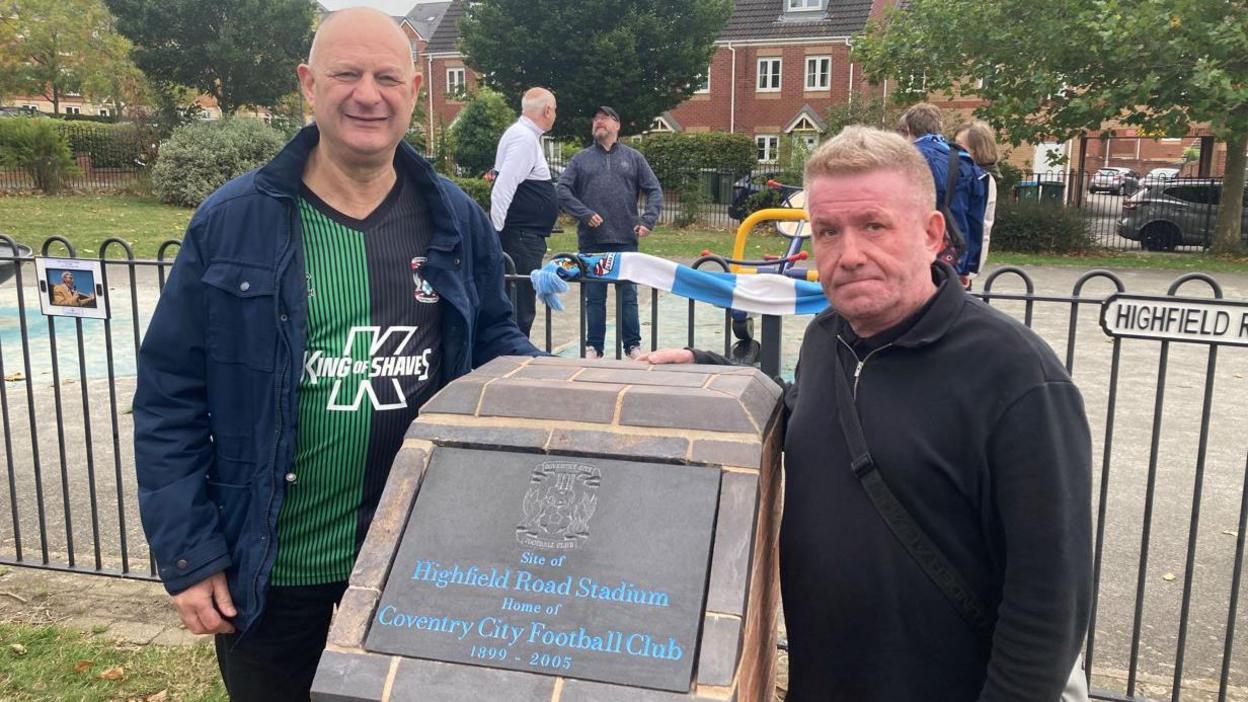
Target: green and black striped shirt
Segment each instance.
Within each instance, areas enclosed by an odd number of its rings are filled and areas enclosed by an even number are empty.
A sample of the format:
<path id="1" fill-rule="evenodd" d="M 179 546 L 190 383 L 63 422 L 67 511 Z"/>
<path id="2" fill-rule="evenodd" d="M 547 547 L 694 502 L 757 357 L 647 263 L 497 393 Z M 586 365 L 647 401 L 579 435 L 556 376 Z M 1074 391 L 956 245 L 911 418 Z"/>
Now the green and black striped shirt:
<path id="1" fill-rule="evenodd" d="M 440 298 L 421 274 L 432 229 L 422 197 L 401 177 L 381 205 L 364 220 L 356 220 L 335 211 L 305 187 L 299 202 L 308 296 L 307 341 L 299 393 L 296 455 L 278 520 L 278 550 L 270 581 L 275 586 L 304 586 L 347 580 L 405 431 L 436 387 L 440 366 Z"/>

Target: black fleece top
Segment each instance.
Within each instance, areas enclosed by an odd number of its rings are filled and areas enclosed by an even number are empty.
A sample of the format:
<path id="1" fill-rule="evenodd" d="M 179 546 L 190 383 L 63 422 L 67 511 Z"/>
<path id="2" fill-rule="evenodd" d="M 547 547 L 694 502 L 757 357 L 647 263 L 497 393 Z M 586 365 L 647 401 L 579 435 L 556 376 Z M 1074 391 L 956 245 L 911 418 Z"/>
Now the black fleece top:
<path id="1" fill-rule="evenodd" d="M 1032 330 L 945 282 L 949 269 L 933 267 L 940 289 L 924 308 L 897 327 L 867 340 L 854 337 L 846 322 L 830 310 L 818 316 L 806 330 L 794 384 L 786 391 L 785 499 L 780 548 L 781 581 L 790 646 L 790 702 L 1056 701 L 1068 677 L 1087 628 L 1091 595 L 1091 474 L 1090 435 L 1080 394 L 1050 348 Z M 856 403 L 867 442 L 883 478 L 929 536 L 960 571 L 996 619 L 992 642 L 981 641 L 888 529 L 849 467 L 849 455 L 837 420 L 830 355 L 839 352 L 852 389 L 857 369 Z"/>

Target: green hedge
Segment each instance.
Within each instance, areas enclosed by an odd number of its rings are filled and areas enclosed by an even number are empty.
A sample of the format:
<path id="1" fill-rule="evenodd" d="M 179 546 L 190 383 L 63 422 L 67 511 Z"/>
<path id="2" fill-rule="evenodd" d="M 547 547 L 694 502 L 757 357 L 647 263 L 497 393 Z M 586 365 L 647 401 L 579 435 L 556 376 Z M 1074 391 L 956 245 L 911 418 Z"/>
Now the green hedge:
<path id="1" fill-rule="evenodd" d="M 660 134 L 648 135 L 635 146 L 646 158 L 663 187 L 679 187 L 686 179 L 704 169 L 730 172 L 734 179 L 744 176 L 757 166 L 757 153 L 753 138 L 744 134 L 717 132 L 700 133 Z"/>
<path id="2" fill-rule="evenodd" d="M 231 179 L 258 167 L 273 157 L 285 143 L 282 133 L 257 120 L 242 118 L 233 118 L 219 122 L 193 123 L 177 128 L 162 146 L 152 173 L 153 190 L 162 201 L 191 207 L 198 206 L 208 195 Z"/>
<path id="3" fill-rule="evenodd" d="M 55 193 L 62 188 L 64 179 L 76 171 L 66 138 L 56 129 L 57 121 L 43 118 L 0 118 L 0 166 L 19 168 L 31 178 L 37 188 L 46 193 Z"/>
<path id="4" fill-rule="evenodd" d="M 137 161 L 148 162 L 155 156 L 155 144 L 145 144 L 136 125 L 131 123 L 107 123 L 84 121 L 66 121 L 58 120 L 55 127 L 67 140 L 71 151 L 75 156 L 85 154 L 90 156 L 92 166 L 96 168 L 134 168 Z"/>
<path id="5" fill-rule="evenodd" d="M 491 207 L 491 184 L 482 178 L 464 177 L 451 177 L 452 181 L 474 200 L 488 213 Z"/>
<path id="6" fill-rule="evenodd" d="M 1096 243 L 1086 220 L 1077 209 L 1064 207 L 1060 202 L 1031 200 L 1012 201 L 999 199 L 992 229 L 990 247 L 992 251 L 1008 251 L 1022 253 L 1053 253 L 1060 254 L 1085 252 L 1096 248 Z"/>

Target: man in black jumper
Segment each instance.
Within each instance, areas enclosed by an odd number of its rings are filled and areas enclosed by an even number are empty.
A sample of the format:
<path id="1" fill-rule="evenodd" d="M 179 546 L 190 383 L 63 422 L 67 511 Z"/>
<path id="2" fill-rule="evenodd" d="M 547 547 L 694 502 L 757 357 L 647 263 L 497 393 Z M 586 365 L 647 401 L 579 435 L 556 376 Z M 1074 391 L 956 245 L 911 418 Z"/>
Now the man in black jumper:
<path id="1" fill-rule="evenodd" d="M 805 332 L 795 383 L 786 391 L 785 501 L 780 544 L 781 581 L 790 646 L 790 702 L 837 700 L 906 702 L 923 700 L 1056 702 L 1068 680 L 1087 628 L 1091 595 L 1090 436 L 1080 393 L 1049 347 L 1025 326 L 964 293 L 952 269 L 933 262 L 945 236 L 943 216 L 933 209 L 933 181 L 924 158 L 899 135 L 853 126 L 820 147 L 806 164 L 805 183 L 815 259 L 829 308 Z M 903 506 L 961 576 L 988 614 L 987 632 L 978 633 L 890 530 L 850 467 L 850 453 L 838 420 L 834 355 L 838 357 L 878 472 Z M 713 355 L 674 348 L 641 356 L 650 362 L 715 362 Z"/>

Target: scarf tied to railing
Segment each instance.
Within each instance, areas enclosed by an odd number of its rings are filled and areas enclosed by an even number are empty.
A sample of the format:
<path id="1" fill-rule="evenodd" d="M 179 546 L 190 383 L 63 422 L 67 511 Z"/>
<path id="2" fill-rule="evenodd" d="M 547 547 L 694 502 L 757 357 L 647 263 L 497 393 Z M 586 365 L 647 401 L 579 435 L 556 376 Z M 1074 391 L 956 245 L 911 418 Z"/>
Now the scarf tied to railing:
<path id="1" fill-rule="evenodd" d="M 560 255 L 529 274 L 538 299 L 556 311 L 564 310 L 560 295 L 568 289 L 567 281 L 633 282 L 719 307 L 766 315 L 817 314 L 828 306 L 819 284 L 776 274 L 738 274 L 697 269 L 655 256 L 632 252 L 616 253 Z"/>

